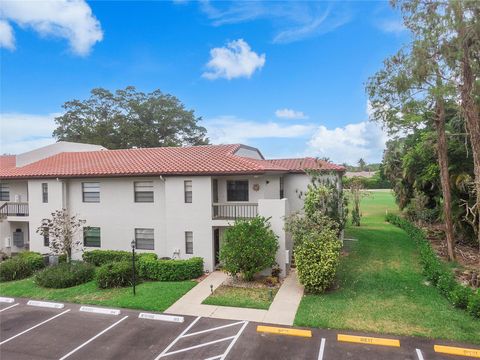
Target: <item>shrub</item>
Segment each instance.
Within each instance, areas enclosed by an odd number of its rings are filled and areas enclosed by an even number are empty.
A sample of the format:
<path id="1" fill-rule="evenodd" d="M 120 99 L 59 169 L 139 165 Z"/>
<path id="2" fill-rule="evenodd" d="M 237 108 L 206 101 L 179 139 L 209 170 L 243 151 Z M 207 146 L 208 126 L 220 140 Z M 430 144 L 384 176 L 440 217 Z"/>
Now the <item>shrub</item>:
<path id="1" fill-rule="evenodd" d="M 131 261 L 120 261 L 118 262 L 113 262 L 102 265 L 97 271 L 97 281 L 98 287 L 105 289 L 106 288 L 121 287 L 132 286 L 132 279 L 133 267 Z M 135 280 L 138 282 L 138 279 Z"/>
<path id="2" fill-rule="evenodd" d="M 299 280 L 304 286 L 306 291 L 312 293 L 321 293 L 330 287 L 334 280 L 340 257 L 341 242 L 339 241 L 335 232 L 331 230 L 325 230 L 318 233 L 311 233 L 309 237 L 305 238 L 301 245 L 296 247 L 295 252 L 295 260 L 298 272 Z"/>
<path id="3" fill-rule="evenodd" d="M 423 231 L 414 225 L 409 221 L 393 214 L 387 214 L 386 219 L 389 222 L 403 229 L 418 245 L 423 271 L 426 277 L 431 281 L 433 285 L 437 286 L 440 292 L 447 297 L 454 306 L 461 308 L 466 308 L 471 315 L 480 318 L 480 291 L 474 292 L 469 288 L 462 286 L 456 282 L 454 275 L 450 269 L 438 258 L 430 243 L 427 239 Z"/>
<path id="4" fill-rule="evenodd" d="M 0 263 L 0 281 L 9 281 L 22 279 L 26 278 L 30 276 L 36 271 L 44 267 L 44 263 L 43 256 L 38 253 L 32 252 L 24 252 L 10 259 L 4 261 Z"/>
<path id="5" fill-rule="evenodd" d="M 82 257 L 85 262 L 92 264 L 96 266 L 101 266 L 108 263 L 112 262 L 127 261 L 131 261 L 132 253 L 128 251 L 112 250 L 91 250 L 83 253 Z M 157 255 L 153 253 L 136 253 L 137 259 L 144 256 L 148 256 L 157 258 Z"/>
<path id="6" fill-rule="evenodd" d="M 480 289 L 476 289 L 478 290 L 470 296 L 467 308 L 468 313 L 475 317 L 480 318 Z"/>
<path id="7" fill-rule="evenodd" d="M 138 270 L 139 276 L 146 280 L 167 281 L 182 281 L 197 278 L 203 274 L 203 258 L 196 257 L 184 260 L 157 260 L 156 258 L 149 256 L 142 256 L 138 262 Z"/>
<path id="8" fill-rule="evenodd" d="M 301 244 L 305 237 L 309 237 L 312 232 L 320 232 L 326 229 L 334 230 L 338 234 L 340 234 L 340 228 L 337 222 L 317 211 L 307 216 L 300 213 L 295 213 L 286 218 L 285 225 L 285 230 L 291 234 L 294 242 L 295 247 Z"/>
<path id="9" fill-rule="evenodd" d="M 277 237 L 271 229 L 267 218 L 261 217 L 257 217 L 249 220 L 237 220 L 234 225 L 226 230 L 224 235 L 224 239 L 219 256 L 225 270 L 232 275 L 242 274 L 245 280 L 252 281 L 255 274 L 269 267 L 275 265 L 275 259 L 278 246 L 278 242 Z"/>
<path id="10" fill-rule="evenodd" d="M 63 263 L 49 267 L 37 273 L 35 277 L 35 282 L 39 285 L 48 288 L 66 288 L 85 283 L 93 279 L 95 274 L 95 269 L 93 265 L 81 262 L 75 261 L 70 263 Z"/>

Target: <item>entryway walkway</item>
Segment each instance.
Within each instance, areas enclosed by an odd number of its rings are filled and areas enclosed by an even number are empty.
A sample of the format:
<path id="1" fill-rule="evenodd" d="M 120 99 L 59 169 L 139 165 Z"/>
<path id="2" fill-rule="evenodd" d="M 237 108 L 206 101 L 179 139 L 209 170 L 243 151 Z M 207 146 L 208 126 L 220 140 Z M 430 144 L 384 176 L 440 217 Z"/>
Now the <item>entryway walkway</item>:
<path id="1" fill-rule="evenodd" d="M 229 276 L 222 272 L 216 271 L 212 273 L 186 294 L 165 311 L 166 313 L 227 319 L 238 320 L 244 320 L 285 325 L 293 325 L 294 318 L 303 294 L 303 288 L 299 282 L 295 270 L 292 270 L 283 282 L 272 303 L 269 310 L 252 309 L 211 305 L 205 305 L 201 303 L 211 294 L 212 285 L 214 290 L 224 282 Z"/>

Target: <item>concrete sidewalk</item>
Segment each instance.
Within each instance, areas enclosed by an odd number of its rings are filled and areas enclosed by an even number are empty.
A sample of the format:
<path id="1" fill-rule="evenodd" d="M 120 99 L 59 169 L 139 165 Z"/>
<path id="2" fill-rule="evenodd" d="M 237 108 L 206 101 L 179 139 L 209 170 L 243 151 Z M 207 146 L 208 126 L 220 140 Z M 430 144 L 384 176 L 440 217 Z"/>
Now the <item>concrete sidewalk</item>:
<path id="1" fill-rule="evenodd" d="M 244 320 L 269 323 L 273 324 L 292 325 L 303 294 L 303 288 L 299 283 L 295 270 L 292 270 L 283 283 L 273 301 L 268 311 L 266 310 L 232 307 L 209 305 L 205 305 L 201 303 L 211 294 L 211 285 L 214 290 L 224 282 L 229 277 L 225 273 L 217 271 L 212 273 L 195 287 L 181 298 L 165 311 L 165 313 L 227 319 L 238 320 Z"/>

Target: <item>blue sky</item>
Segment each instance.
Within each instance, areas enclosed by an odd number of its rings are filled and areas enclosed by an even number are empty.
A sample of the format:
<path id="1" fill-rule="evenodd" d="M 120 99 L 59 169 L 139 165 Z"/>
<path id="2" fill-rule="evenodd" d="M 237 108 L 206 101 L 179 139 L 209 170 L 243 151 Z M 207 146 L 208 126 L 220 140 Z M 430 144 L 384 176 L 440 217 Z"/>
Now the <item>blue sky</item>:
<path id="1" fill-rule="evenodd" d="M 401 25 L 399 14 L 393 11 L 387 2 L 219 2 L 159 1 L 131 2 L 100 1 L 90 2 L 61 0 L 30 3 L 3 1 L 0 5 L 1 97 L 1 153 L 17 153 L 52 142 L 53 118 L 62 111 L 61 104 L 72 99 L 86 99 L 93 87 L 104 87 L 113 90 L 132 85 L 145 92 L 158 89 L 176 96 L 201 117 L 213 143 L 242 142 L 258 147 L 269 157 L 319 156 L 328 157 L 337 162 L 354 162 L 362 156 L 370 161 L 380 161 L 386 136 L 376 125 L 369 123 L 364 83 L 380 67 L 384 58 L 396 52 L 408 39 L 408 34 Z"/>

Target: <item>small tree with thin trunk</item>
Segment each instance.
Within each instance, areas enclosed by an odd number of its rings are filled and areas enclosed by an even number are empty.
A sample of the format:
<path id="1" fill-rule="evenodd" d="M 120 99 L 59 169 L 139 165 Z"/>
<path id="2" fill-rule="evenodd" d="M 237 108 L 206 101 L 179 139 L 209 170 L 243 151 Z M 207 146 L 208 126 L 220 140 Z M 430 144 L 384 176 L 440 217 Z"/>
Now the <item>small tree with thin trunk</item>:
<path id="1" fill-rule="evenodd" d="M 360 226 L 361 220 L 360 202 L 363 197 L 366 196 L 366 192 L 362 190 L 364 189 L 361 177 L 353 177 L 351 180 L 349 190 L 351 194 L 352 204 L 352 224 L 355 226 Z"/>
<path id="2" fill-rule="evenodd" d="M 73 250 L 83 251 L 83 242 L 78 236 L 80 231 L 84 228 L 85 220 L 80 219 L 75 215 L 71 216 L 65 208 L 51 213 L 51 218 L 44 218 L 41 223 L 36 232 L 44 236 L 48 236 L 50 249 L 53 254 L 58 255 L 66 255 L 67 259 L 67 262 L 70 262 Z"/>

